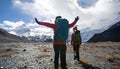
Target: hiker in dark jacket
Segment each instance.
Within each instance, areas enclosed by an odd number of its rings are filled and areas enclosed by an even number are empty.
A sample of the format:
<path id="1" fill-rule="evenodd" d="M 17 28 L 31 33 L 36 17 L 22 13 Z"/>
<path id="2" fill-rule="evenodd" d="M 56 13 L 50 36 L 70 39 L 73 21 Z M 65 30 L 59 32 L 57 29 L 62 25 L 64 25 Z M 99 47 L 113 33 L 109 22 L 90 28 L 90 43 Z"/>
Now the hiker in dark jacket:
<path id="1" fill-rule="evenodd" d="M 61 16 L 57 16 L 55 19 L 54 25 L 53 23 L 44 22 L 40 22 L 36 19 L 38 18 L 35 18 L 35 21 L 40 25 L 46 26 L 52 28 L 54 31 L 54 37 L 53 46 L 55 54 L 54 61 L 54 65 L 55 69 L 58 69 L 59 59 L 59 55 L 60 57 L 61 65 L 61 69 L 67 69 L 66 58 L 66 40 L 64 41 L 60 41 L 55 39 L 55 33 L 57 32 L 56 23 L 57 19 L 62 18 Z M 70 28 L 74 26 L 79 19 L 79 17 L 77 16 L 74 21 L 70 24 L 68 24 L 68 28 Z M 63 26 L 59 27 L 62 28 L 62 27 Z"/>
<path id="2" fill-rule="evenodd" d="M 73 46 L 74 56 L 74 60 L 75 60 L 79 61 L 77 62 L 80 63 L 79 52 L 80 45 L 82 41 L 81 42 L 81 38 L 80 31 L 76 28 L 78 27 L 74 27 L 73 29 L 73 33 L 71 37 L 71 45 Z"/>

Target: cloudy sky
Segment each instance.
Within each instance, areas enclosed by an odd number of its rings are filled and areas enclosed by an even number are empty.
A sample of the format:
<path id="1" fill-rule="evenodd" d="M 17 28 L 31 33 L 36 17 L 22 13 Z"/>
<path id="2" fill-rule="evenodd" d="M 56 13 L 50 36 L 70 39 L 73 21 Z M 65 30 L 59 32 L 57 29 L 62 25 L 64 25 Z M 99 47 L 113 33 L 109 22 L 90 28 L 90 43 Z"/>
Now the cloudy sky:
<path id="1" fill-rule="evenodd" d="M 106 29 L 110 26 L 119 21 L 120 21 L 120 0 L 1 0 L 0 5 L 0 27 L 5 29 L 9 31 L 11 33 L 15 34 L 20 35 L 24 34 L 27 35 L 29 31 L 29 35 L 42 34 L 50 33 L 46 35 L 53 35 L 53 33 L 52 29 L 49 29 L 49 28 L 37 25 L 34 21 L 34 18 L 37 17 L 39 21 L 54 22 L 54 18 L 58 15 L 60 15 L 63 17 L 68 19 L 70 23 L 71 23 L 77 15 L 78 17 L 79 15 L 80 19 L 76 25 L 78 26 L 79 30 L 83 33 L 87 31 L 93 31 L 99 29 L 105 30 Z M 92 36 L 93 33 L 89 35 L 90 36 Z M 95 31 L 94 33 L 96 33 Z M 44 30 L 46 31 L 43 31 Z M 71 31 L 72 33 L 72 30 Z"/>

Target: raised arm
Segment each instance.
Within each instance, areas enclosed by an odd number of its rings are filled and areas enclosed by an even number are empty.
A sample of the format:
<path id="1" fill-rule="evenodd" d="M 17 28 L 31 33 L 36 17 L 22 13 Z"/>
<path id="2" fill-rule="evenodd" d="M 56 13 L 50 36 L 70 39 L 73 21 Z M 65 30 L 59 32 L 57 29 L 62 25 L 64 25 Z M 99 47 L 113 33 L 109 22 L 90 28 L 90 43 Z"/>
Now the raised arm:
<path id="1" fill-rule="evenodd" d="M 47 22 L 40 22 L 36 19 L 38 18 L 35 18 L 36 23 L 38 23 L 40 25 L 46 26 L 52 28 L 54 28 L 55 25 Z"/>
<path id="2" fill-rule="evenodd" d="M 69 24 L 69 28 L 73 27 L 77 22 L 79 19 L 78 15 L 73 22 Z"/>

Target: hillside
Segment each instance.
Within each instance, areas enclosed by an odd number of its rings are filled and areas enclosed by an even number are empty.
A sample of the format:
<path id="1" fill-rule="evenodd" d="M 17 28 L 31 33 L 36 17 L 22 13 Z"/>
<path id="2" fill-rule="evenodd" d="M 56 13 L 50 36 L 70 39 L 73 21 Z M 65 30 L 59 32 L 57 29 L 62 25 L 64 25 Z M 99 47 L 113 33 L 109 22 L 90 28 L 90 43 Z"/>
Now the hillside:
<path id="1" fill-rule="evenodd" d="M 27 38 L 14 35 L 9 33 L 5 30 L 1 28 L 0 29 L 0 43 L 4 43 L 15 42 L 28 42 L 29 40 Z"/>
<path id="2" fill-rule="evenodd" d="M 120 21 L 110 27 L 109 29 L 104 31 L 104 32 L 97 34 L 96 34 L 87 41 L 90 42 L 104 42 L 108 41 L 115 42 L 120 42 Z"/>

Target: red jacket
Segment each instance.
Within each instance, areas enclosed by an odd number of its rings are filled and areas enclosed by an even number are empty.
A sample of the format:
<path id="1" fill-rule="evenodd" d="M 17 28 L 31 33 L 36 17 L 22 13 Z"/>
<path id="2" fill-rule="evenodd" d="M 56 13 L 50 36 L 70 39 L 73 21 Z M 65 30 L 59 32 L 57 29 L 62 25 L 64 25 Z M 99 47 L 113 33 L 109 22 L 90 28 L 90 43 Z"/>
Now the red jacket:
<path id="1" fill-rule="evenodd" d="M 52 23 L 44 22 L 40 22 L 37 24 L 49 27 L 53 29 L 55 33 L 56 29 L 56 26 L 54 22 L 54 24 Z M 52 42 L 55 44 L 66 44 L 66 41 L 64 42 L 59 41 L 55 40 Z M 69 23 L 69 28 L 73 27 L 77 22 L 77 20 L 74 20 L 70 25 Z"/>

